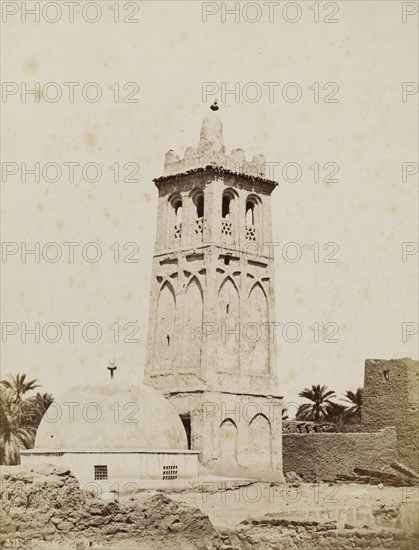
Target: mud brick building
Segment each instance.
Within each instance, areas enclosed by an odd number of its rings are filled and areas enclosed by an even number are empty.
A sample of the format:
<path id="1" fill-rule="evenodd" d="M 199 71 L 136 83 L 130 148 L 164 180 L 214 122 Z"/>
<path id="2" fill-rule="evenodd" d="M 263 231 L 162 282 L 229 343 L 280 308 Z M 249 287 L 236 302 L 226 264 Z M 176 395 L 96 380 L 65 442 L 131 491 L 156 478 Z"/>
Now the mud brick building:
<path id="1" fill-rule="evenodd" d="M 390 360 L 368 359 L 365 363 L 364 386 L 364 400 L 362 418 L 363 431 L 375 431 L 388 426 L 395 426 L 397 435 L 397 448 L 399 459 L 414 470 L 419 472 L 419 362 L 408 358 Z"/>

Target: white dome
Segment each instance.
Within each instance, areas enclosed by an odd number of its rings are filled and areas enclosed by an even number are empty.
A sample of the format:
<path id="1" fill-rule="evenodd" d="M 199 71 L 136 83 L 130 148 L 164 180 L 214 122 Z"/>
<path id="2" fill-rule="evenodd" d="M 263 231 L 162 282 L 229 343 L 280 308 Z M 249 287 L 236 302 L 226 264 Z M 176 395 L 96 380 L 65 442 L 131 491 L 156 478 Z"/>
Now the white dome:
<path id="1" fill-rule="evenodd" d="M 187 449 L 187 438 L 181 419 L 172 405 L 160 393 L 148 386 L 133 386 L 126 388 L 115 385 L 112 380 L 108 385 L 95 386 L 91 385 L 76 386 L 60 395 L 49 408 L 38 429 L 35 444 L 35 449 L 61 450 L 104 449 Z"/>

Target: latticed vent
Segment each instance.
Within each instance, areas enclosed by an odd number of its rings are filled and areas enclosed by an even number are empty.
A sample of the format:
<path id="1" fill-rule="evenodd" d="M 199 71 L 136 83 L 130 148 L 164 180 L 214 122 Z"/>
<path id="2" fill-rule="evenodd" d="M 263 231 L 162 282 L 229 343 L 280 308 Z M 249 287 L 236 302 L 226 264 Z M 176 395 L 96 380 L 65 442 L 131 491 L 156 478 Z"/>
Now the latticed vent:
<path id="1" fill-rule="evenodd" d="M 196 219 L 195 227 L 195 231 L 196 235 L 201 235 L 203 232 L 203 219 L 202 217 Z"/>
<path id="2" fill-rule="evenodd" d="M 174 226 L 174 235 L 175 239 L 180 239 L 181 237 L 182 224 L 180 223 Z"/>
<path id="3" fill-rule="evenodd" d="M 231 221 L 224 219 L 222 221 L 222 234 L 227 235 L 232 235 L 232 225 Z"/>
<path id="4" fill-rule="evenodd" d="M 177 471 L 177 467 L 176 465 L 174 466 L 163 466 L 163 480 L 170 480 L 177 479 L 177 475 L 178 475 Z"/>
<path id="5" fill-rule="evenodd" d="M 246 239 L 250 241 L 256 241 L 256 228 L 253 226 L 246 226 Z"/>
<path id="6" fill-rule="evenodd" d="M 108 478 L 108 469 L 107 465 L 95 465 L 94 468 L 94 479 L 97 480 L 107 480 Z"/>

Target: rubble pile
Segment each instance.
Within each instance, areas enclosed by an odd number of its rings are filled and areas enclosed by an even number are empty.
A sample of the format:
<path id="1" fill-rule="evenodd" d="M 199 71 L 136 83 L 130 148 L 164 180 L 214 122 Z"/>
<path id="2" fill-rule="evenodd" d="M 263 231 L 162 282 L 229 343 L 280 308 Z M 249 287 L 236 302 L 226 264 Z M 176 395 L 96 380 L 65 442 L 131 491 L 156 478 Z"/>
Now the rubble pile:
<path id="1" fill-rule="evenodd" d="M 408 467 L 398 462 L 393 462 L 388 467 L 381 470 L 372 470 L 358 467 L 354 468 L 354 475 L 340 475 L 336 476 L 336 481 L 362 483 L 375 485 L 379 484 L 397 487 L 408 487 L 419 484 L 419 475 Z"/>
<path id="2" fill-rule="evenodd" d="M 67 468 L 48 465 L 30 467 L 4 467 L 1 473 L 1 525 L 0 545 L 13 548 L 48 547 L 56 549 L 64 547 L 150 550 L 165 550 L 170 547 L 186 550 L 346 550 L 357 548 L 386 548 L 392 550 L 412 550 L 415 535 L 417 508 L 403 512 L 410 515 L 411 529 L 403 528 L 402 507 L 376 506 L 372 511 L 372 522 L 362 527 L 330 520 L 284 518 L 285 510 L 247 519 L 235 525 L 216 529 L 206 514 L 198 508 L 176 501 L 161 493 L 137 495 L 138 499 L 126 503 L 106 502 L 83 494 L 78 482 Z M 392 468 L 412 481 L 412 474 L 403 465 L 397 464 Z M 291 472 L 288 482 L 299 486 L 299 477 Z M 391 475 L 381 472 L 382 476 Z"/>
<path id="3" fill-rule="evenodd" d="M 198 509 L 173 501 L 165 495 L 157 494 L 142 503 L 119 504 L 83 496 L 78 482 L 68 469 L 49 465 L 41 465 L 30 468 L 14 467 L 3 468 L 1 478 L 1 510 L 0 519 L 2 526 L 0 538 L 0 545 L 25 548 L 36 545 L 40 541 L 49 541 L 60 546 L 64 543 L 75 541 L 79 547 L 107 547 L 128 539 L 134 547 L 161 550 L 171 547 L 186 548 L 193 550 L 217 550 L 220 545 L 219 535 L 206 515 Z"/>

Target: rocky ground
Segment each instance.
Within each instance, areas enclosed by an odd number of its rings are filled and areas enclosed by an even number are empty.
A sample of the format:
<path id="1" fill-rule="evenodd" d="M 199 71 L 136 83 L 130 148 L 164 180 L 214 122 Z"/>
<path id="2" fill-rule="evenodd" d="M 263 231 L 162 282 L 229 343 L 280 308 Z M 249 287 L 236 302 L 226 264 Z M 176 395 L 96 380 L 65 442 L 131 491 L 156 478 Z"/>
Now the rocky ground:
<path id="1" fill-rule="evenodd" d="M 153 550 L 177 548 L 181 550 L 275 550 L 290 549 L 315 550 L 319 549 L 388 548 L 394 550 L 416 550 L 418 493 L 415 487 L 389 487 L 348 484 L 305 484 L 296 482 L 285 485 L 271 484 L 247 484 L 232 490 L 224 488 L 221 481 L 218 489 L 187 491 L 166 494 L 161 491 L 139 491 L 119 495 L 119 503 L 107 502 L 90 497 L 80 490 L 78 482 L 66 468 L 41 465 L 33 468 L 12 467 L 2 468 L 1 491 L 1 546 L 12 548 L 99 548 Z"/>
<path id="2" fill-rule="evenodd" d="M 171 498 L 199 508 L 208 515 L 212 523 L 218 528 L 228 527 L 255 517 L 280 513 L 282 518 L 324 521 L 337 521 L 339 525 L 352 524 L 358 527 L 380 523 L 381 509 L 400 511 L 403 503 L 418 503 L 418 491 L 416 487 L 393 487 L 378 485 L 361 485 L 353 483 L 294 483 L 280 484 L 258 483 L 244 486 L 234 490 L 224 489 L 221 482 L 219 492 L 189 492 L 172 494 Z"/>

